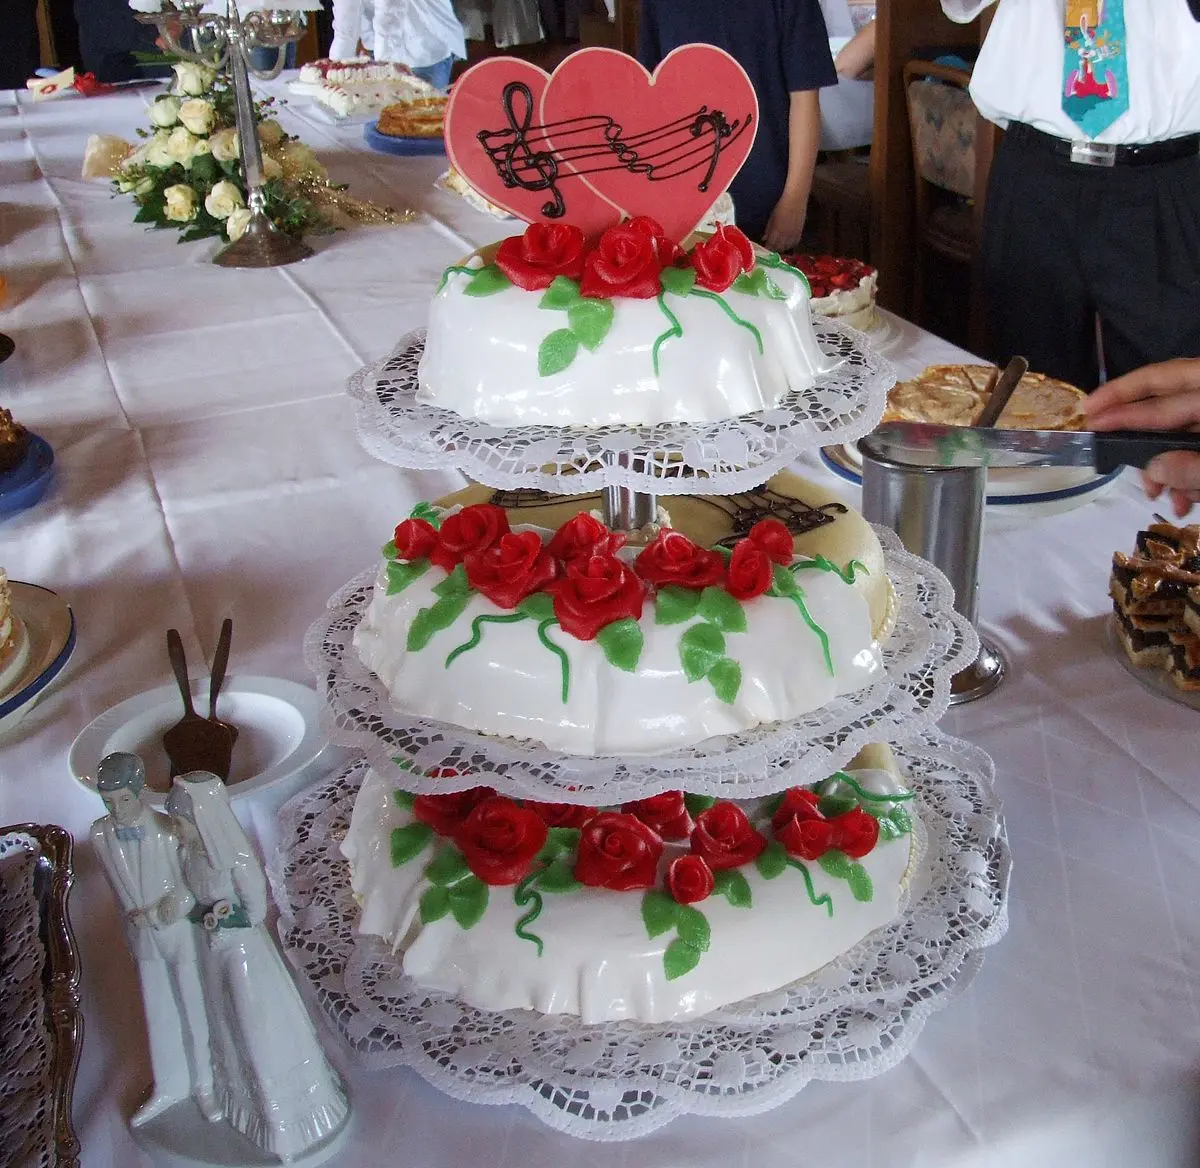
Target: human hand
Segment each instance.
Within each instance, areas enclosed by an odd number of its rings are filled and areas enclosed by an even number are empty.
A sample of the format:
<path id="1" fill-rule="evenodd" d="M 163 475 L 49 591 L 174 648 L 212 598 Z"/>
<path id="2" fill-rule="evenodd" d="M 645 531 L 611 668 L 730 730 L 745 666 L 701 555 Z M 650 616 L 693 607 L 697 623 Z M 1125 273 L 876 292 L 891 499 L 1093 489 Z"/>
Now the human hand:
<path id="1" fill-rule="evenodd" d="M 1107 384 L 1090 395 L 1083 407 L 1089 426 L 1095 430 L 1131 429 L 1200 430 L 1200 359 L 1178 359 L 1144 367 Z M 1150 499 L 1156 499 L 1166 491 L 1170 497 L 1175 515 L 1181 519 L 1200 498 L 1200 453 L 1172 450 L 1153 459 L 1141 472 L 1143 486 Z"/>
<path id="2" fill-rule="evenodd" d="M 807 209 L 807 195 L 797 196 L 785 192 L 780 198 L 770 216 L 763 234 L 763 244 L 772 251 L 782 253 L 793 250 L 798 246 L 803 233 Z"/>

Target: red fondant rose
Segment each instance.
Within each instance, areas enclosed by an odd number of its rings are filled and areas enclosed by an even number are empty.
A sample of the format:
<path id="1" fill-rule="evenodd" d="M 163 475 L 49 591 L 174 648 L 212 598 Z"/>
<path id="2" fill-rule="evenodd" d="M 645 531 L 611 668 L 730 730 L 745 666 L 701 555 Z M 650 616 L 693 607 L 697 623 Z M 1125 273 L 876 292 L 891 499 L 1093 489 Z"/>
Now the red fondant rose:
<path id="1" fill-rule="evenodd" d="M 563 803 L 530 802 L 525 805 L 537 815 L 550 827 L 580 828 L 599 813 L 597 808 Z"/>
<path id="2" fill-rule="evenodd" d="M 822 815 L 818 807 L 819 798 L 814 792 L 800 788 L 792 788 L 787 791 L 772 820 L 776 838 L 792 856 L 805 860 L 815 860 L 835 845 L 833 824 Z"/>
<path id="3" fill-rule="evenodd" d="M 709 865 L 700 856 L 692 854 L 684 854 L 672 861 L 667 871 L 666 882 L 667 890 L 674 900 L 681 904 L 691 904 L 706 899 L 714 890 L 714 877 Z"/>
<path id="4" fill-rule="evenodd" d="M 580 512 L 558 529 L 547 546 L 549 553 L 559 561 L 566 562 L 582 556 L 597 554 L 603 555 L 614 554 L 625 544 L 627 536 L 623 533 L 612 531 L 599 520 L 587 512 Z"/>
<path id="5" fill-rule="evenodd" d="M 725 587 L 730 595 L 740 600 L 747 600 L 764 594 L 773 582 L 773 564 L 768 555 L 759 547 L 746 538 L 735 545 L 728 567 Z"/>
<path id="6" fill-rule="evenodd" d="M 508 519 L 503 509 L 492 504 L 474 504 L 444 519 L 438 534 L 438 543 L 429 554 L 431 561 L 450 573 L 467 555 L 482 552 L 509 531 Z"/>
<path id="7" fill-rule="evenodd" d="M 513 609 L 526 597 L 547 587 L 557 575 L 557 564 L 543 546 L 540 537 L 534 532 L 508 533 L 482 552 L 468 554 L 463 561 L 468 581 L 471 586 L 501 608 Z"/>
<path id="8" fill-rule="evenodd" d="M 635 573 L 654 586 L 677 585 L 688 588 L 699 589 L 716 584 L 724 574 L 724 560 L 720 553 L 701 548 L 681 533 L 670 529 L 662 529 L 638 556 L 634 564 Z"/>
<path id="9" fill-rule="evenodd" d="M 406 560 L 414 560 L 429 556 L 438 541 L 437 530 L 429 523 L 423 519 L 409 518 L 400 523 L 395 529 L 394 541 L 398 558 Z"/>
<path id="10" fill-rule="evenodd" d="M 586 260 L 580 287 L 582 296 L 593 298 L 623 297 L 645 299 L 656 297 L 661 290 L 660 273 L 663 266 L 652 236 L 626 222 L 606 230 Z"/>
<path id="11" fill-rule="evenodd" d="M 414 818 L 426 824 L 442 835 L 452 836 L 478 803 L 495 795 L 495 791 L 489 787 L 477 787 L 469 790 L 443 795 L 421 795 L 414 800 L 412 811 Z"/>
<path id="12" fill-rule="evenodd" d="M 716 292 L 723 292 L 729 288 L 739 274 L 754 267 L 754 255 L 751 241 L 736 227 L 719 226 L 711 238 L 696 244 L 690 255 L 691 264 L 696 272 L 696 282 L 700 287 Z"/>
<path id="13" fill-rule="evenodd" d="M 478 803 L 460 827 L 455 838 L 472 873 L 486 884 L 496 886 L 516 884 L 529 873 L 535 857 L 545 843 L 548 832 L 545 822 L 534 812 L 500 796 L 495 796 Z"/>
<path id="14" fill-rule="evenodd" d="M 686 838 L 692 830 L 692 820 L 685 804 L 682 791 L 669 791 L 640 801 L 628 803 L 622 806 L 623 812 L 634 816 L 656 832 L 665 840 L 678 840 Z"/>
<path id="15" fill-rule="evenodd" d="M 574 875 L 582 884 L 620 891 L 652 887 L 657 881 L 657 868 L 663 845 L 658 835 L 635 817 L 614 812 L 602 812 L 594 817 L 582 828 Z"/>
<path id="16" fill-rule="evenodd" d="M 583 232 L 572 224 L 532 223 L 521 236 L 510 237 L 501 242 L 494 257 L 494 263 L 514 285 L 528 291 L 544 289 L 559 275 L 576 280 L 582 275 L 586 251 Z"/>
<path id="17" fill-rule="evenodd" d="M 793 558 L 793 538 L 785 525 L 777 519 L 765 519 L 756 523 L 751 529 L 747 537 L 751 543 L 765 553 L 772 562 L 787 566 Z"/>
<path id="18" fill-rule="evenodd" d="M 858 859 L 869 853 L 876 845 L 879 834 L 879 828 L 877 820 L 860 807 L 833 818 L 830 823 L 833 830 L 834 840 L 833 846 L 838 848 L 851 858 Z"/>
<path id="19" fill-rule="evenodd" d="M 628 566 L 613 555 L 591 555 L 572 560 L 565 567 L 564 573 L 552 586 L 555 616 L 564 630 L 580 640 L 592 640 L 605 625 L 620 619 L 641 617 L 646 588 Z"/>
<path id="20" fill-rule="evenodd" d="M 697 816 L 695 827 L 691 834 L 691 850 L 704 859 L 714 871 L 738 867 L 755 859 L 767 846 L 767 839 L 753 827 L 744 812 L 737 805 L 730 802 L 719 802 Z"/>
<path id="21" fill-rule="evenodd" d="M 661 224 L 650 216 L 640 215 L 629 219 L 624 225 L 639 232 L 651 240 L 655 248 L 661 267 L 669 266 L 685 258 L 684 252 L 675 241 L 667 237 Z"/>

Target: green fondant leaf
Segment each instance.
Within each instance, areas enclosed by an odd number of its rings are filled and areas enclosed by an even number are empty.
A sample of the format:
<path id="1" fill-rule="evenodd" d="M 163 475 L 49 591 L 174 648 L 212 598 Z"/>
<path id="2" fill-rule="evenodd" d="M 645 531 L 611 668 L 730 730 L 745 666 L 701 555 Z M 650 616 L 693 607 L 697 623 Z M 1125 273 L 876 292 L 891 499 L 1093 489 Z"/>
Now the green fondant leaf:
<path id="1" fill-rule="evenodd" d="M 784 872 L 788 864 L 788 855 L 783 845 L 776 840 L 772 840 L 756 859 L 755 864 L 757 869 L 764 879 L 769 880 L 774 879 Z"/>
<path id="2" fill-rule="evenodd" d="M 386 567 L 387 579 L 386 595 L 393 595 L 403 590 L 426 572 L 430 566 L 430 560 L 422 558 L 417 560 L 409 561 L 390 560 Z"/>
<path id="3" fill-rule="evenodd" d="M 752 904 L 752 894 L 750 886 L 744 875 L 736 869 L 726 869 L 714 873 L 714 889 L 716 893 L 724 896 L 732 906 L 749 908 Z"/>
<path id="4" fill-rule="evenodd" d="M 439 850 L 432 861 L 427 866 L 424 872 L 425 877 L 435 885 L 448 886 L 453 884 L 469 874 L 469 868 L 461 852 L 452 845 Z"/>
<path id="5" fill-rule="evenodd" d="M 538 347 L 538 374 L 544 377 L 553 375 L 568 368 L 576 358 L 580 344 L 578 337 L 569 329 L 558 329 L 546 336 Z"/>
<path id="6" fill-rule="evenodd" d="M 717 544 L 713 550 L 718 552 L 728 564 L 732 557 L 733 553 L 733 549 L 722 544 Z"/>
<path id="7" fill-rule="evenodd" d="M 890 813 L 890 818 L 895 827 L 902 833 L 906 834 L 912 832 L 912 821 L 910 816 L 906 809 L 902 807 L 893 807 Z"/>
<path id="8" fill-rule="evenodd" d="M 573 871 L 573 865 L 569 857 L 563 856 L 556 859 L 539 874 L 536 880 L 536 886 L 547 893 L 568 893 L 582 886 L 575 878 Z"/>
<path id="9" fill-rule="evenodd" d="M 436 529 L 440 528 L 442 516 L 438 508 L 426 501 L 421 501 L 416 504 L 410 513 L 410 518 L 425 520 Z"/>
<path id="10" fill-rule="evenodd" d="M 432 886 L 421 896 L 419 907 L 421 924 L 429 924 L 447 915 L 450 910 L 450 895 L 446 888 L 438 886 Z"/>
<path id="11" fill-rule="evenodd" d="M 680 638 L 680 656 L 686 678 L 691 683 L 707 675 L 712 668 L 725 657 L 725 637 L 718 628 L 706 623 L 691 625 Z"/>
<path id="12" fill-rule="evenodd" d="M 477 270 L 464 289 L 464 295 L 476 297 L 486 297 L 502 291 L 509 286 L 511 282 L 495 264 L 488 264 Z"/>
<path id="13" fill-rule="evenodd" d="M 850 866 L 847 878 L 850 890 L 855 900 L 862 902 L 870 902 L 873 897 L 873 885 L 869 874 L 863 865 L 854 862 Z"/>
<path id="14" fill-rule="evenodd" d="M 647 892 L 642 899 L 641 912 L 643 921 L 649 938 L 654 938 L 672 929 L 675 925 L 678 913 L 681 907 L 670 895 L 660 890 L 654 889 Z"/>
<path id="15" fill-rule="evenodd" d="M 655 601 L 655 619 L 658 624 L 669 625 L 683 622 L 691 618 L 699 608 L 701 596 L 700 592 L 674 585 L 669 585 L 658 589 Z"/>
<path id="16" fill-rule="evenodd" d="M 472 590 L 466 575 L 465 566 L 459 562 L 449 574 L 432 589 L 436 596 L 445 597 L 469 594 Z"/>
<path id="17" fill-rule="evenodd" d="M 580 299 L 579 283 L 565 276 L 556 276 L 539 301 L 539 308 L 554 310 L 568 309 L 571 305 Z"/>
<path id="18" fill-rule="evenodd" d="M 770 591 L 770 595 L 788 597 L 803 593 L 789 569 L 776 563 L 773 567 L 773 583 Z"/>
<path id="19" fill-rule="evenodd" d="M 886 840 L 884 841 L 898 839 L 903 833 L 896 826 L 890 815 L 885 813 L 878 813 L 877 817 L 881 839 Z"/>
<path id="20" fill-rule="evenodd" d="M 848 879 L 851 871 L 851 861 L 844 853 L 836 849 L 830 849 L 818 858 L 818 863 L 823 870 L 832 877 L 842 879 Z"/>
<path id="21" fill-rule="evenodd" d="M 707 810 L 715 804 L 716 800 L 714 796 L 688 792 L 684 796 L 685 805 L 690 814 L 695 816 Z"/>
<path id="22" fill-rule="evenodd" d="M 833 818 L 838 815 L 854 810 L 858 805 L 857 801 L 853 796 L 845 795 L 826 795 L 820 798 L 818 806 L 819 811 L 827 818 Z"/>
<path id="23" fill-rule="evenodd" d="M 748 626 L 742 604 L 721 587 L 711 586 L 706 588 L 700 593 L 699 615 L 723 631 L 728 633 L 745 631 Z"/>
<path id="24" fill-rule="evenodd" d="M 780 286 L 764 274 L 763 284 L 760 294 L 770 299 L 777 300 L 787 300 L 787 293 Z"/>
<path id="25" fill-rule="evenodd" d="M 762 806 L 761 811 L 762 816 L 768 820 L 772 819 L 782 803 L 785 796 L 784 791 L 769 798 L 766 803 Z"/>
<path id="26" fill-rule="evenodd" d="M 397 549 L 394 540 L 389 540 L 383 547 L 380 552 L 385 559 L 393 560 L 397 558 Z"/>
<path id="27" fill-rule="evenodd" d="M 742 671 L 740 665 L 730 657 L 724 657 L 712 666 L 707 675 L 718 699 L 726 704 L 732 704 L 739 692 L 742 679 Z"/>
<path id="28" fill-rule="evenodd" d="M 393 790 L 393 799 L 397 805 L 403 809 L 408 810 L 412 808 L 415 801 L 415 796 L 410 792 L 399 789 Z"/>
<path id="29" fill-rule="evenodd" d="M 607 335 L 613 322 L 614 306 L 610 299 L 580 298 L 567 308 L 569 328 L 583 346 L 590 351 L 595 351 Z"/>
<path id="30" fill-rule="evenodd" d="M 635 672 L 644 644 L 644 635 L 637 621 L 632 618 L 626 618 L 611 622 L 600 629 L 595 638 L 611 665 L 626 672 Z"/>
<path id="31" fill-rule="evenodd" d="M 470 594 L 445 596 L 430 607 L 421 609 L 413 620 L 409 630 L 406 646 L 409 652 L 415 652 L 425 647 L 437 632 L 450 626 L 463 612 L 470 600 Z"/>
<path id="32" fill-rule="evenodd" d="M 696 967 L 702 956 L 702 952 L 681 939 L 677 938 L 668 945 L 663 957 L 665 975 L 668 981 L 674 980 L 686 974 Z"/>
<path id="33" fill-rule="evenodd" d="M 755 295 L 756 291 L 754 277 L 760 270 L 756 268 L 749 273 L 743 272 L 736 277 L 730 287 L 730 290 L 747 295 Z"/>
<path id="34" fill-rule="evenodd" d="M 465 930 L 472 928 L 482 917 L 487 908 L 489 896 L 487 885 L 474 876 L 468 876 L 451 886 L 448 890 L 450 911 L 461 928 Z"/>
<path id="35" fill-rule="evenodd" d="M 676 924 L 680 940 L 701 952 L 706 951 L 711 944 L 711 931 L 708 921 L 701 911 L 690 905 L 679 905 Z"/>
<path id="36" fill-rule="evenodd" d="M 663 269 L 660 275 L 661 283 L 664 290 L 680 296 L 687 295 L 695 285 L 696 279 L 695 269 L 685 268 L 668 267 Z"/>
<path id="37" fill-rule="evenodd" d="M 540 592 L 529 595 L 517 605 L 517 611 L 539 621 L 550 619 L 554 618 L 553 598 L 550 593 Z"/>
<path id="38" fill-rule="evenodd" d="M 391 833 L 390 842 L 391 860 L 393 867 L 399 867 L 419 854 L 430 841 L 433 835 L 432 828 L 422 823 L 412 823 L 402 827 L 394 828 Z"/>
<path id="39" fill-rule="evenodd" d="M 580 835 L 579 829 L 560 827 L 552 827 L 548 829 L 546 842 L 537 854 L 534 860 L 547 864 L 562 856 L 571 855 L 577 850 Z"/>

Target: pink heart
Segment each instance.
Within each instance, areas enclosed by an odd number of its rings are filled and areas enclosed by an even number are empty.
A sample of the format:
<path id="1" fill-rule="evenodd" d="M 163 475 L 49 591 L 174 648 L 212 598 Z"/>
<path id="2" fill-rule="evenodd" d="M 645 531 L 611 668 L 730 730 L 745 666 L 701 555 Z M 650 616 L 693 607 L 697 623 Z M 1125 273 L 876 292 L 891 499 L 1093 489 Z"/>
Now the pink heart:
<path id="1" fill-rule="evenodd" d="M 651 75 L 634 59 L 611 48 L 588 48 L 570 55 L 555 71 L 542 94 L 540 119 L 563 166 L 576 171 L 590 188 L 629 217 L 646 214 L 659 221 L 668 237 L 681 242 L 730 184 L 750 153 L 758 123 L 758 102 L 748 75 L 731 55 L 711 45 L 689 44 L 672 51 Z M 727 132 L 719 137 L 713 123 L 722 116 Z"/>
<path id="2" fill-rule="evenodd" d="M 452 165 L 478 193 L 526 222 L 542 221 L 572 223 L 592 238 L 621 220 L 620 210 L 577 176 L 548 158 L 550 147 L 540 126 L 540 107 L 550 76 L 538 67 L 516 58 L 498 57 L 483 60 L 462 75 L 451 90 L 445 118 L 445 142 Z"/>

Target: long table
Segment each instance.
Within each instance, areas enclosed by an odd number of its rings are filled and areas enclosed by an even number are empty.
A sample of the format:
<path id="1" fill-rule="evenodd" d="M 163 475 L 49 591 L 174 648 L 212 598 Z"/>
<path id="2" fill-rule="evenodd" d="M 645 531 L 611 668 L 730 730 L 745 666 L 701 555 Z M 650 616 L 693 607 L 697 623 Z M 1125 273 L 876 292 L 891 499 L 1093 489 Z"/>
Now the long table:
<path id="1" fill-rule="evenodd" d="M 135 227 L 130 202 L 78 174 L 88 133 L 134 134 L 152 91 L 32 104 L 24 94 L 0 94 L 0 270 L 9 282 L 0 328 L 17 339 L 18 355 L 0 368 L 0 402 L 55 448 L 58 482 L 38 507 L 0 521 L 0 561 L 12 578 L 45 585 L 70 602 L 78 622 L 78 647 L 66 672 L 0 750 L 0 822 L 59 822 L 78 840 L 72 915 L 82 951 L 85 1038 L 73 1110 L 87 1168 L 148 1165 L 124 1126 L 149 1078 L 137 984 L 108 887 L 85 839 L 102 804 L 67 772 L 71 740 L 103 709 L 170 680 L 163 632 L 178 627 L 195 670 L 210 660 L 223 616 L 236 622 L 231 672 L 311 682 L 300 653 L 305 630 L 336 589 L 370 564 L 386 534 L 414 502 L 461 486 L 456 473 L 404 473 L 371 458 L 357 444 L 344 379 L 422 321 L 439 271 L 469 250 L 513 230 L 432 185 L 445 160 L 369 153 L 356 126 L 338 127 L 296 101 L 280 115 L 358 195 L 422 212 L 410 225 L 349 230 L 316 240 L 317 255 L 298 266 L 262 271 L 215 268 L 209 244 L 176 245 L 174 233 Z M 912 1053 L 890 1072 L 864 1083 L 813 1083 L 788 1103 L 756 1119 L 681 1119 L 633 1145 L 577 1143 L 543 1126 L 523 1110 L 454 1103 L 408 1071 L 366 1072 L 328 1028 L 326 1045 L 350 1082 L 356 1119 L 338 1165 L 524 1168 L 560 1165 L 955 1165 L 1194 1165 L 1200 1158 L 1200 790 L 1196 713 L 1145 691 L 1126 674 L 1105 639 L 1110 552 L 1127 549 L 1154 511 L 1129 478 L 1074 511 L 1006 523 L 985 538 L 980 605 L 982 628 L 1010 657 L 1010 676 L 993 696 L 950 713 L 942 726 L 993 755 L 1014 858 L 1009 930 L 967 992 L 930 1019 Z M 909 324 L 889 317 L 882 341 L 901 374 L 965 354 Z M 269 847 L 269 807 L 256 820 Z"/>

